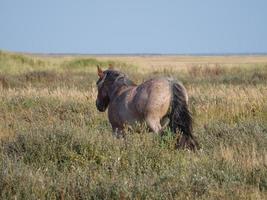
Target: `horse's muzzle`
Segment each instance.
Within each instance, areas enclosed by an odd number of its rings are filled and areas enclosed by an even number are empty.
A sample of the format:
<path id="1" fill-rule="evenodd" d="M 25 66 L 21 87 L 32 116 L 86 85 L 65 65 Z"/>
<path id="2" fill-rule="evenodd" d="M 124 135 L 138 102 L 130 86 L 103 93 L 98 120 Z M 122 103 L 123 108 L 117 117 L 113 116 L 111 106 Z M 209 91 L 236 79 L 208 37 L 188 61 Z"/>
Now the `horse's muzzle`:
<path id="1" fill-rule="evenodd" d="M 105 112 L 106 108 L 106 106 L 102 104 L 98 101 L 96 101 L 96 105 L 97 109 L 101 112 Z"/>

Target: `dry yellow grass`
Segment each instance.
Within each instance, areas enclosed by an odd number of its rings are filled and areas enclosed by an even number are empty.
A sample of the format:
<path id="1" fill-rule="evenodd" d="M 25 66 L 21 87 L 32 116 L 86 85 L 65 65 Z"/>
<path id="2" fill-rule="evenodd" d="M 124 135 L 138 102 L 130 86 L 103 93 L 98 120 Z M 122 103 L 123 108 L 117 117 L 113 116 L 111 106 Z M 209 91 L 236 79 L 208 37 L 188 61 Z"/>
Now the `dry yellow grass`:
<path id="1" fill-rule="evenodd" d="M 229 66 L 246 65 L 267 63 L 267 56 L 120 56 L 108 57 L 100 56 L 96 59 L 103 60 L 115 60 L 120 61 L 138 66 L 140 66 L 142 70 L 151 71 L 151 69 L 156 70 L 171 69 L 178 70 L 198 65 L 213 66 L 218 65 Z"/>

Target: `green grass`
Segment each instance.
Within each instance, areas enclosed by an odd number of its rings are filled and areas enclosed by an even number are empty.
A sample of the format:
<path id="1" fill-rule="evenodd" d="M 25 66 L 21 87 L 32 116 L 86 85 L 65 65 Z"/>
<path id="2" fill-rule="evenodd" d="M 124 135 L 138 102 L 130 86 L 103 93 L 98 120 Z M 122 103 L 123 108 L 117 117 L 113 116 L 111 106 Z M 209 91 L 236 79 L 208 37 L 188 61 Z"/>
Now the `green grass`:
<path id="1" fill-rule="evenodd" d="M 229 67 L 223 65 L 209 66 L 201 66 L 197 65 L 186 70 L 174 71 L 167 69 L 160 71 L 156 69 L 143 70 L 138 66 L 118 61 L 109 61 L 88 57 L 71 57 L 61 58 L 41 57 L 0 52 L 0 199 L 204 199 L 267 199 L 267 70 L 266 63 L 258 64 L 240 64 Z M 189 102 L 194 121 L 194 132 L 202 148 L 196 153 L 174 149 L 175 139 L 168 130 L 163 138 L 148 132 L 143 126 L 139 126 L 133 131 L 128 130 L 126 140 L 113 138 L 106 113 L 98 113 L 95 107 L 96 91 L 95 83 L 96 79 L 95 65 L 99 64 L 105 66 L 110 63 L 120 68 L 138 83 L 147 78 L 160 75 L 171 75 L 184 82 L 189 94 Z"/>

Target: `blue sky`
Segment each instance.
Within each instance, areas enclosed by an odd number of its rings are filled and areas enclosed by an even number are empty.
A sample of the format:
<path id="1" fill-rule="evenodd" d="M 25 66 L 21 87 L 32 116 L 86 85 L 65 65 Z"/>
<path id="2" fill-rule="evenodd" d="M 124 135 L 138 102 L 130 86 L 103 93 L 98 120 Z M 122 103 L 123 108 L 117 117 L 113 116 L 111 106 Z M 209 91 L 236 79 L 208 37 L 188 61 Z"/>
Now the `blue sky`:
<path id="1" fill-rule="evenodd" d="M 256 52 L 267 53 L 267 0 L 261 0 L 138 0 L 0 0 L 0 49 L 4 50 L 43 53 L 108 53 L 112 54 L 119 53 L 172 53 L 181 54 L 204 53 L 249 53 Z"/>

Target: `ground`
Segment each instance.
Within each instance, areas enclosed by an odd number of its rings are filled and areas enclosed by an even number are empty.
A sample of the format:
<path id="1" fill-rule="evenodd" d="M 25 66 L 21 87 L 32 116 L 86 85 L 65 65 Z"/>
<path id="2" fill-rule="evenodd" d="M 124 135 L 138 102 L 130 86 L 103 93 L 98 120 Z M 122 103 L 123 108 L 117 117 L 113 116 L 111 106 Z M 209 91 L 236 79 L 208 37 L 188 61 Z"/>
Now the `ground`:
<path id="1" fill-rule="evenodd" d="M 2 51 L 0 55 L 0 198 L 5 199 L 206 199 L 267 199 L 267 56 L 194 56 L 77 56 L 54 56 L 7 53 Z M 193 152 L 174 149 L 175 139 L 167 129 L 163 138 L 151 133 L 142 125 L 128 131 L 125 140 L 113 138 L 106 114 L 96 111 L 95 102 L 97 93 L 96 84 L 96 65 L 99 64 L 105 68 L 110 63 L 125 73 L 138 84 L 151 77 L 160 76 L 171 76 L 183 82 L 189 94 L 189 105 L 194 121 L 193 130 L 202 148 L 198 152 Z"/>

